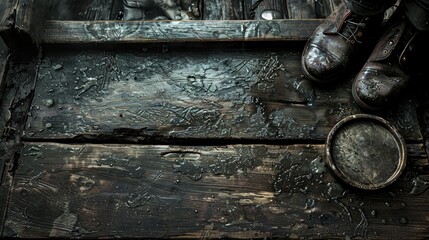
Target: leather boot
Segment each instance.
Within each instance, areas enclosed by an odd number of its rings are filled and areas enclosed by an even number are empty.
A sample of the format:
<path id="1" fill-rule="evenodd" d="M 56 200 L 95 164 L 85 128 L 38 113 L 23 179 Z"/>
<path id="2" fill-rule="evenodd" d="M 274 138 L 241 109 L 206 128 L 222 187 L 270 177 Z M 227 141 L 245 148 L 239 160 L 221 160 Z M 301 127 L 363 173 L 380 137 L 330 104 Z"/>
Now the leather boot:
<path id="1" fill-rule="evenodd" d="M 385 108 L 399 98 L 401 94 L 409 82 L 410 77 L 408 73 L 410 57 L 416 41 L 415 40 L 418 32 L 404 16 L 400 16 L 392 21 L 386 29 L 366 63 L 362 69 L 355 78 L 352 89 L 353 96 L 356 102 L 363 108 L 369 110 L 377 110 Z"/>
<path id="2" fill-rule="evenodd" d="M 338 7 L 315 31 L 307 43 L 304 49 L 301 63 L 303 72 L 307 78 L 316 82 L 323 83 L 330 82 L 336 79 L 346 70 L 350 63 L 355 57 L 357 52 L 361 45 L 366 44 L 376 37 L 381 25 L 383 16 L 380 14 L 373 16 L 361 16 L 353 13 L 342 2 Z"/>

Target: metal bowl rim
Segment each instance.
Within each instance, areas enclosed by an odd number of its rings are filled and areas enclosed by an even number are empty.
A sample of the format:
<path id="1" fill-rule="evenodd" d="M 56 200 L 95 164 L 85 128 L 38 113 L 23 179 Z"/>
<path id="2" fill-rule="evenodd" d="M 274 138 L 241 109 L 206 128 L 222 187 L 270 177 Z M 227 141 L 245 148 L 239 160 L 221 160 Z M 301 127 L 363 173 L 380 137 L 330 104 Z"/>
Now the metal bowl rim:
<path id="1" fill-rule="evenodd" d="M 406 166 L 407 154 L 406 144 L 404 139 L 396 128 L 390 123 L 384 119 L 380 117 L 374 115 L 366 114 L 356 114 L 344 118 L 337 123 L 331 130 L 328 135 L 326 142 L 325 149 L 325 155 L 324 160 L 327 165 L 333 173 L 343 181 L 348 184 L 354 187 L 366 190 L 375 190 L 383 188 L 391 184 L 398 179 L 404 170 Z M 366 120 L 364 119 L 375 122 L 379 124 L 388 130 L 393 136 L 399 148 L 400 153 L 400 157 L 398 166 L 393 175 L 384 182 L 379 184 L 373 185 L 364 184 L 356 181 L 352 181 L 347 177 L 337 168 L 334 160 L 331 155 L 332 141 L 334 137 L 343 126 L 353 121 L 362 120 Z"/>

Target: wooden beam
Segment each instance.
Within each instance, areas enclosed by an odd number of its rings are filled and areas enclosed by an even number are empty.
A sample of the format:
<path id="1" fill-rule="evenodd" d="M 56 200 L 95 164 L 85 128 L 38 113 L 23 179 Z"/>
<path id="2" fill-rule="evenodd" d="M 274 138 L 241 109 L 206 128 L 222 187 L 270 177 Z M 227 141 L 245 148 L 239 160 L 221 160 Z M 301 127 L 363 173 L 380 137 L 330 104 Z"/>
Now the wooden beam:
<path id="1" fill-rule="evenodd" d="M 332 127 L 344 117 L 362 112 L 352 99 L 350 93 L 351 85 L 354 75 L 345 76 L 343 82 L 339 82 L 328 88 L 317 87 L 301 76 L 301 47 L 287 47 L 282 43 L 278 43 L 282 47 L 241 48 L 217 49 L 206 43 L 203 49 L 153 45 L 138 49 L 111 51 L 62 51 L 58 49 L 47 50 L 39 72 L 33 105 L 24 138 L 28 140 L 76 139 L 91 140 L 149 142 L 156 140 L 192 140 L 199 142 L 203 139 L 210 139 L 219 141 L 245 139 L 249 140 L 300 141 L 324 141 Z M 397 107 L 378 114 L 395 124 L 407 140 L 422 141 L 415 106 L 405 98 Z"/>
<path id="2" fill-rule="evenodd" d="M 304 238 L 341 239 L 358 237 L 366 239 L 428 239 L 429 192 L 424 184 L 429 176 L 422 172 L 411 170 L 417 167 L 424 152 L 421 145 L 409 145 L 409 168 L 402 178 L 391 187 L 379 191 L 363 192 L 350 188 L 334 179 L 322 162 L 324 145 L 298 145 L 286 146 L 240 145 L 209 147 L 114 145 L 71 145 L 48 143 L 26 143 L 22 151 L 14 178 L 3 237 L 42 238 L 205 238 L 262 238 L 266 237 L 299 239 Z"/>
<path id="3" fill-rule="evenodd" d="M 107 43 L 134 43 L 165 42 L 216 42 L 247 41 L 300 41 L 308 39 L 311 35 L 316 27 L 323 21 L 319 20 L 298 20 L 254 21 L 240 21 L 235 21 L 125 21 L 48 21 L 45 25 L 45 30 L 40 41 L 46 44 L 64 44 Z"/>

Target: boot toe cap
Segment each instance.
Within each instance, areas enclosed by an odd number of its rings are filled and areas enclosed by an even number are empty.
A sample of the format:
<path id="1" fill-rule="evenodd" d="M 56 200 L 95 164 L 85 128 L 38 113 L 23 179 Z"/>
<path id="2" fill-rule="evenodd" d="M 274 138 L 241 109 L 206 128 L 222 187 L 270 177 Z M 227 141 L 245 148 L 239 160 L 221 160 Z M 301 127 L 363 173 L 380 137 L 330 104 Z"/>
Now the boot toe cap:
<path id="1" fill-rule="evenodd" d="M 344 72 L 344 65 L 334 56 L 327 51 L 321 48 L 316 45 L 310 45 L 306 47 L 302 56 L 302 69 L 306 77 L 313 81 L 321 83 L 330 82 L 336 79 L 340 73 Z"/>
<path id="2" fill-rule="evenodd" d="M 408 83 L 408 79 L 407 75 L 394 71 L 389 71 L 377 66 L 373 67 L 369 67 L 365 66 L 355 78 L 352 91 L 354 99 L 362 108 L 369 110 L 377 110 L 385 108 L 397 99 Z"/>

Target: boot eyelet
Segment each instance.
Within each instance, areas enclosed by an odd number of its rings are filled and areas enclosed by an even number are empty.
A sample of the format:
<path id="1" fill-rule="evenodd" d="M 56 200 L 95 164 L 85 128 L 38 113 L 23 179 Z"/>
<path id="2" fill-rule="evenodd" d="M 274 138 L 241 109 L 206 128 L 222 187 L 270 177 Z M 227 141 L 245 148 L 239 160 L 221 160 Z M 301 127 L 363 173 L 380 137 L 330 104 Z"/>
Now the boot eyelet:
<path id="1" fill-rule="evenodd" d="M 350 41 L 353 45 L 355 42 L 355 40 L 350 40 Z"/>
<path id="2" fill-rule="evenodd" d="M 394 42 L 393 41 L 389 41 L 389 43 L 388 43 L 390 46 L 394 44 Z"/>
<path id="3" fill-rule="evenodd" d="M 382 53 L 384 54 L 382 55 L 386 55 L 390 52 L 388 51 L 390 50 L 384 49 Z"/>
<path id="4" fill-rule="evenodd" d="M 364 34 L 362 32 L 358 32 L 357 35 L 358 36 L 360 37 Z"/>

